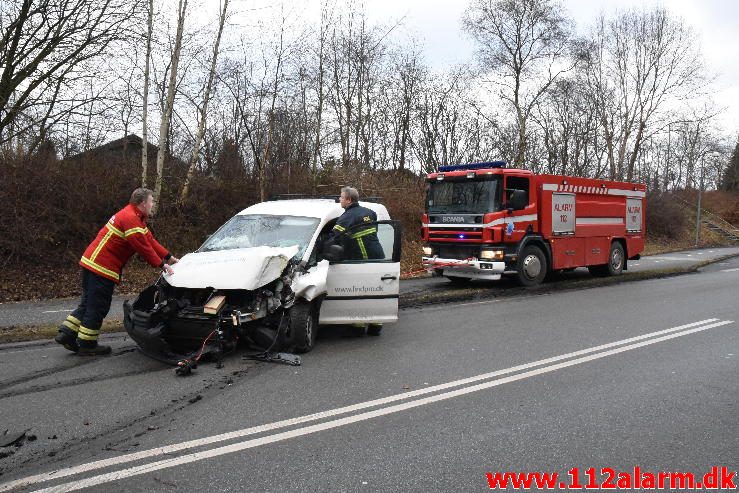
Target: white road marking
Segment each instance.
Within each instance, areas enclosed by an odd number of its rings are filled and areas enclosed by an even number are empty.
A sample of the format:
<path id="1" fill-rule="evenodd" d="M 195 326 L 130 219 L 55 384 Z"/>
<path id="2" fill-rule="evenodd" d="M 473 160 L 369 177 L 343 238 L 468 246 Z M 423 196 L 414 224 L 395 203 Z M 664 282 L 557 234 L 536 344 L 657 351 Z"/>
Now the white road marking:
<path id="1" fill-rule="evenodd" d="M 676 261 L 690 261 L 695 260 L 699 260 L 697 259 L 682 257 L 660 256 L 651 256 L 649 257 L 643 257 L 642 260 L 650 260 L 661 261 L 665 260 Z"/>
<path id="2" fill-rule="evenodd" d="M 623 352 L 732 323 L 734 321 L 721 321 L 715 323 L 675 333 L 579 358 L 479 384 L 465 387 L 452 391 L 362 413 L 330 421 L 216 448 L 173 458 L 168 458 L 155 462 L 58 485 L 37 491 L 37 493 L 51 493 L 73 491 L 155 471 L 216 457 L 323 431 L 374 418 L 469 394 L 483 390 L 577 365 Z"/>
<path id="3" fill-rule="evenodd" d="M 71 312 L 75 310 L 71 309 L 66 309 L 64 310 L 56 310 L 44 311 L 41 313 L 56 313 L 67 312 Z"/>
<path id="4" fill-rule="evenodd" d="M 500 302 L 502 300 L 495 299 L 497 300 L 491 300 L 475 302 L 471 302 L 454 305 L 458 307 L 483 304 L 488 304 Z"/>
<path id="5" fill-rule="evenodd" d="M 724 269 L 720 271 L 722 272 L 732 272 L 739 271 L 739 268 L 732 268 L 730 269 Z"/>
<path id="6" fill-rule="evenodd" d="M 598 354 L 581 358 L 508 377 L 409 402 L 307 427 L 180 457 L 168 459 L 90 478 L 63 484 L 43 491 L 70 491 L 151 471 L 228 453 L 327 429 L 411 408 L 521 379 L 595 359 L 626 350 L 699 331 L 732 323 L 712 318 L 625 339 L 545 359 L 426 388 L 304 416 L 253 427 L 204 438 L 110 458 L 23 478 L 0 485 L 0 493 L 16 488 L 149 458 L 171 454 L 175 452 L 260 433 L 382 405 L 480 381 L 592 353 Z M 627 345 L 616 350 L 599 352 L 613 347 Z"/>

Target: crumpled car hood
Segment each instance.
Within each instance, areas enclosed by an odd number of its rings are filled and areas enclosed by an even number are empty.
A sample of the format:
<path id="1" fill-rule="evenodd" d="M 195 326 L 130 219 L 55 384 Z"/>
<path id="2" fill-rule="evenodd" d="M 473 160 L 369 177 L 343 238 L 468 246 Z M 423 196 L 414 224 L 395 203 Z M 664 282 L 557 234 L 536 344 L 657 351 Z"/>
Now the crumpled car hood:
<path id="1" fill-rule="evenodd" d="M 204 252 L 198 252 L 187 254 L 176 264 L 172 266 L 174 274 L 163 276 L 171 286 L 186 288 L 202 288 L 211 287 L 217 289 L 235 289 L 254 290 L 278 278 L 286 267 L 289 261 L 299 250 L 298 246 L 284 247 L 275 247 L 262 246 L 249 248 Z"/>

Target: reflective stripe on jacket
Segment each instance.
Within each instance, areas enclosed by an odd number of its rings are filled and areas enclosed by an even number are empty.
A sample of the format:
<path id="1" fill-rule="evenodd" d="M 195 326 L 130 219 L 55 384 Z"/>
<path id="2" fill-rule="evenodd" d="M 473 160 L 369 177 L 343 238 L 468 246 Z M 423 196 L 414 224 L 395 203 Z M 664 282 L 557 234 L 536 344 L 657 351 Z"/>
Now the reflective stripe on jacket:
<path id="1" fill-rule="evenodd" d="M 146 217 L 136 206 L 129 204 L 114 215 L 110 219 L 100 231 L 94 241 L 88 245 L 79 263 L 83 267 L 119 284 L 122 269 L 133 254 L 137 253 L 148 263 L 154 267 L 161 267 L 170 255 L 166 249 L 156 241 L 146 224 Z"/>
<path id="2" fill-rule="evenodd" d="M 337 220 L 336 224 L 333 228 L 331 238 L 336 239 L 341 239 L 345 249 L 345 256 L 347 260 L 353 259 L 357 260 L 378 259 L 384 259 L 384 252 L 377 236 L 377 216 L 375 212 L 368 208 L 363 207 L 353 203 L 346 208 L 344 212 Z M 362 228 L 363 223 L 368 225 Z"/>

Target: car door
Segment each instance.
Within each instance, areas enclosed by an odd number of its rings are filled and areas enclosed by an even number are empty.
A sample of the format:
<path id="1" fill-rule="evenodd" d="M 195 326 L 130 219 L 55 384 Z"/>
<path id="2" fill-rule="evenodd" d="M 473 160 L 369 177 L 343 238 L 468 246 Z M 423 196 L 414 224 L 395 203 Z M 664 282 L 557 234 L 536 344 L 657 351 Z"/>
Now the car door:
<path id="1" fill-rule="evenodd" d="M 383 258 L 356 259 L 345 258 L 331 262 L 328 269 L 327 282 L 327 293 L 321 305 L 319 317 L 319 324 L 382 323 L 397 321 L 398 311 L 401 241 L 401 224 L 396 221 L 378 221 L 360 225 L 344 232 L 350 237 L 358 232 L 364 231 L 373 226 L 377 228 L 377 237 L 382 248 Z"/>

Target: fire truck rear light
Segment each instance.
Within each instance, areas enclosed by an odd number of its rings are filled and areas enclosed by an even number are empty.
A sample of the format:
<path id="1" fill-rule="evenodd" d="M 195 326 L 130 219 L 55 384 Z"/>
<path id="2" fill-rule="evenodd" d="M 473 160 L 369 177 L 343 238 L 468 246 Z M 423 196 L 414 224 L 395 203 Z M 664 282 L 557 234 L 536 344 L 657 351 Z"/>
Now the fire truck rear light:
<path id="1" fill-rule="evenodd" d="M 436 178 L 437 181 L 443 181 L 444 177 L 444 174 L 438 174 Z"/>
<path id="2" fill-rule="evenodd" d="M 463 234 L 459 234 L 458 237 L 460 239 L 464 239 L 465 237 L 465 235 Z"/>
<path id="3" fill-rule="evenodd" d="M 423 249 L 423 253 L 425 256 L 429 256 L 433 255 L 433 248 L 429 246 L 424 246 Z"/>

